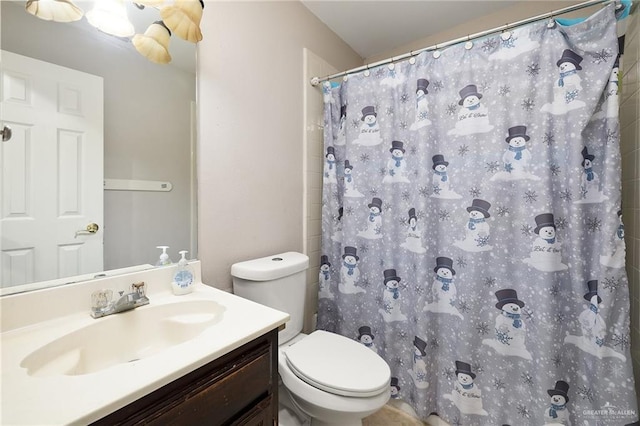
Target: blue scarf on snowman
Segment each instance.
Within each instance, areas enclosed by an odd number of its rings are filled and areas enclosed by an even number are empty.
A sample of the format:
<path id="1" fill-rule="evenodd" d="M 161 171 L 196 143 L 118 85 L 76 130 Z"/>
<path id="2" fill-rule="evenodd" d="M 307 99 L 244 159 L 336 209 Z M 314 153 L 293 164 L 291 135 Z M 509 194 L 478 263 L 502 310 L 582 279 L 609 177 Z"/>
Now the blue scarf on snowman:
<path id="1" fill-rule="evenodd" d="M 506 312 L 503 311 L 503 314 L 514 322 L 512 322 L 513 327 L 517 329 L 522 327 L 522 323 L 521 316 L 520 314 L 514 314 Z"/>
<path id="2" fill-rule="evenodd" d="M 397 288 L 393 288 L 387 287 L 387 291 L 393 293 L 393 299 L 398 299 L 399 297 L 399 289 Z"/>
<path id="3" fill-rule="evenodd" d="M 517 147 L 509 146 L 509 151 L 517 153 L 516 154 L 514 158 L 516 160 L 521 160 L 522 158 L 522 153 L 526 148 L 526 146 Z"/>
<path id="4" fill-rule="evenodd" d="M 564 87 L 564 78 L 577 73 L 577 70 L 572 70 L 570 71 L 564 72 L 560 72 L 560 78 L 558 82 L 558 86 L 560 87 Z"/>
<path id="5" fill-rule="evenodd" d="M 559 405 L 555 404 L 552 403 L 550 408 L 549 411 L 549 416 L 554 419 L 558 417 L 557 411 L 561 411 L 565 409 L 566 408 L 566 404 Z"/>
<path id="6" fill-rule="evenodd" d="M 356 267 L 356 265 L 352 265 L 345 262 L 343 262 L 343 265 L 348 268 L 348 272 L 347 272 L 350 276 L 354 274 L 354 271 Z"/>
<path id="7" fill-rule="evenodd" d="M 478 219 L 470 218 L 468 224 L 468 229 L 471 230 L 475 230 L 476 228 L 476 224 L 484 223 L 486 219 L 482 218 Z"/>
<path id="8" fill-rule="evenodd" d="M 435 170 L 435 174 L 440 176 L 441 178 L 439 179 L 443 182 L 446 182 L 448 179 L 447 173 L 446 171 L 440 172 L 442 171 Z"/>
<path id="9" fill-rule="evenodd" d="M 381 214 L 380 212 L 374 213 L 375 212 L 370 212 L 369 217 L 369 221 L 371 222 L 375 222 L 375 218 Z"/>
<path id="10" fill-rule="evenodd" d="M 437 276 L 436 279 L 442 283 L 442 287 L 441 287 L 443 291 L 449 291 L 450 287 L 451 282 L 452 284 L 453 279 L 451 278 L 446 278 L 439 276 Z"/>

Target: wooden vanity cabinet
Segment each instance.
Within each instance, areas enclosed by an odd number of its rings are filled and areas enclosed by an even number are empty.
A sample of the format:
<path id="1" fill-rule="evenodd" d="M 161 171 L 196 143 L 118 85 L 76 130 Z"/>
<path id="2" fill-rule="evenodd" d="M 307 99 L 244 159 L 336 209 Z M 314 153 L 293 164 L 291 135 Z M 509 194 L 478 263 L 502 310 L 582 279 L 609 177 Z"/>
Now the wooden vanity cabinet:
<path id="1" fill-rule="evenodd" d="M 103 418 L 92 424 L 104 426 L 125 425 L 155 425 L 159 426 L 178 425 L 217 426 L 215 425 L 273 426 L 278 424 L 278 399 L 277 330 L 275 329 L 266 334 L 215 360 Z"/>

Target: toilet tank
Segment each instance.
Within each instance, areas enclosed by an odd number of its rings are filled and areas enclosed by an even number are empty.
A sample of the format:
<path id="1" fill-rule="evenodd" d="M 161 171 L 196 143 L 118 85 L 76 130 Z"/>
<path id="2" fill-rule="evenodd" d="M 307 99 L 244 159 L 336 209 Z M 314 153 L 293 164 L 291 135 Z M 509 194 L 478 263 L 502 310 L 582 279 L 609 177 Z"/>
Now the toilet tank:
<path id="1" fill-rule="evenodd" d="M 290 314 L 290 319 L 285 328 L 279 332 L 279 344 L 286 342 L 301 332 L 303 324 L 304 309 L 306 289 L 306 273 L 309 263 L 308 256 L 295 252 L 287 252 L 257 259 L 240 262 L 232 265 L 231 272 L 233 279 L 233 291 L 236 295 Z"/>

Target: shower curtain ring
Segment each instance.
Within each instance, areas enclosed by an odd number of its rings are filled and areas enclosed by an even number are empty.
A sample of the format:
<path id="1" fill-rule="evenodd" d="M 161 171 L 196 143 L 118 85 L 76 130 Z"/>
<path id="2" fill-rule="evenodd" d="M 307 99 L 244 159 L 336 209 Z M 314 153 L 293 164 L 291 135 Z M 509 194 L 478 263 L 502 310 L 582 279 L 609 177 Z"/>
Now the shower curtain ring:
<path id="1" fill-rule="evenodd" d="M 438 44 L 436 44 L 435 47 L 435 49 L 433 53 L 433 58 L 438 59 L 440 57 L 441 53 L 438 49 Z"/>
<path id="2" fill-rule="evenodd" d="M 410 54 L 409 62 L 411 65 L 415 64 L 416 60 L 416 59 L 414 55 L 414 51 L 410 51 L 409 56 Z"/>
<path id="3" fill-rule="evenodd" d="M 470 50 L 473 46 L 473 42 L 470 40 L 470 36 L 468 33 L 467 38 L 467 40 L 465 44 L 465 48 L 466 50 Z"/>
<path id="4" fill-rule="evenodd" d="M 366 64 L 366 68 L 363 74 L 364 74 L 365 77 L 369 77 L 370 75 L 370 73 L 369 64 Z"/>

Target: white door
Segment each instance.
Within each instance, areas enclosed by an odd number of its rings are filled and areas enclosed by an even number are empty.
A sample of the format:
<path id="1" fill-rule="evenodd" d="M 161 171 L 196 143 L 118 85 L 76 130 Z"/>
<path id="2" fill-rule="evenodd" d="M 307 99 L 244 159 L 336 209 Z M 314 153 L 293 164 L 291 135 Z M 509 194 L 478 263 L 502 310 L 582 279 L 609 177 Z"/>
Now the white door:
<path id="1" fill-rule="evenodd" d="M 0 51 L 1 82 L 0 87 L 0 124 L 11 127 L 13 135 L 10 141 L 0 143 L 0 198 L 1 202 L 0 223 L 0 287 L 5 287 L 101 271 L 103 264 L 103 78 L 5 51 Z M 94 222 L 100 227 L 96 233 L 76 233 Z"/>

